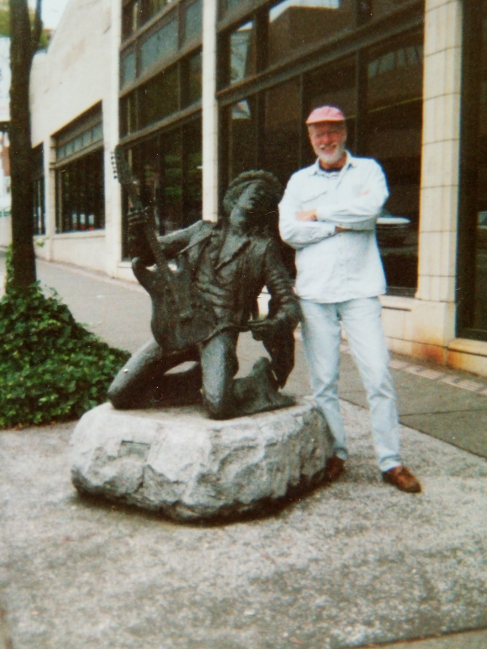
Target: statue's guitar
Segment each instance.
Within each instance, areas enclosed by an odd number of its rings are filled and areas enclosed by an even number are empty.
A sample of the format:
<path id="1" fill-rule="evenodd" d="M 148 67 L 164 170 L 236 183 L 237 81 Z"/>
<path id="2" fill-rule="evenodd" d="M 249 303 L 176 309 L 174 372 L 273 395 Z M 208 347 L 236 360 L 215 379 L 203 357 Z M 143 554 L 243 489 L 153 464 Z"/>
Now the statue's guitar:
<path id="1" fill-rule="evenodd" d="M 187 259 L 184 253 L 169 261 L 165 256 L 156 235 L 153 225 L 146 223 L 145 233 L 156 262 L 155 270 L 145 267 L 139 258 L 135 257 L 132 261 L 133 272 L 139 282 L 150 295 L 152 302 L 151 328 L 155 339 L 165 352 L 176 352 L 202 341 L 211 334 L 215 326 L 212 310 L 204 304 L 192 279 Z M 117 146 L 112 157 L 115 176 L 126 190 L 133 208 L 138 211 L 143 211 L 145 207 L 141 199 L 139 185 L 132 175 L 121 148 Z"/>

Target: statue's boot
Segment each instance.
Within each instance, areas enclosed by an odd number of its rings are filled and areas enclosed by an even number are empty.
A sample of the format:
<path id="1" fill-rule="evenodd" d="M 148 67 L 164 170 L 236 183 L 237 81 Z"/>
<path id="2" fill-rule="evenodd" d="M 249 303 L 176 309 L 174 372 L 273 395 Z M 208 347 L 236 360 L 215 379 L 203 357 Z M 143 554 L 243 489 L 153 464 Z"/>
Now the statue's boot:
<path id="1" fill-rule="evenodd" d="M 234 417 L 252 414 L 259 412 L 291 406 L 295 403 L 292 397 L 282 394 L 279 390 L 278 383 L 272 371 L 271 363 L 268 358 L 262 357 L 255 362 L 250 374 L 246 377 L 234 380 L 234 386 L 235 408 L 233 414 Z"/>

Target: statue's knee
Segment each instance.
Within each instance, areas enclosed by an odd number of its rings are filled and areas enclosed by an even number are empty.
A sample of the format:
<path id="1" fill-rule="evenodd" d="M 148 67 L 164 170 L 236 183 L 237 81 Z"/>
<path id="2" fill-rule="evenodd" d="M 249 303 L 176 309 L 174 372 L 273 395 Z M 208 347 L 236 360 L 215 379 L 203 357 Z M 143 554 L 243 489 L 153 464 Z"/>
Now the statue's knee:
<path id="1" fill-rule="evenodd" d="M 138 393 L 138 386 L 134 384 L 135 382 L 127 379 L 127 375 L 122 369 L 116 376 L 109 387 L 107 393 L 108 398 L 112 405 L 117 409 L 128 409 L 133 407 Z"/>
<path id="2" fill-rule="evenodd" d="M 109 387 L 107 395 L 109 400 L 115 409 L 122 409 L 127 408 L 127 400 L 126 396 L 123 391 L 120 387 L 116 385 L 116 380 Z"/>

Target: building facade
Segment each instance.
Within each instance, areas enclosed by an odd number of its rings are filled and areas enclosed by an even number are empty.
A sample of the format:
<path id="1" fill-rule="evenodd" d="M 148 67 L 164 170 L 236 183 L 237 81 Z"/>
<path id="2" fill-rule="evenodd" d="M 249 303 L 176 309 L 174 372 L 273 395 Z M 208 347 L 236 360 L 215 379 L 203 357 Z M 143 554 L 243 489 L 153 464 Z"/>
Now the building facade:
<path id="1" fill-rule="evenodd" d="M 487 0 L 188 0 L 71 0 L 47 52 L 36 57 L 32 78 L 33 145 L 36 153 L 36 214 L 42 257 L 89 267 L 126 280 L 132 277 L 127 255 L 127 198 L 111 174 L 110 155 L 117 143 L 122 147 L 145 200 L 152 203 L 161 234 L 202 219 L 217 219 L 223 192 L 229 181 L 245 169 L 269 169 L 285 184 L 292 172 L 314 160 L 303 123 L 311 109 L 325 103 L 339 105 L 348 116 L 348 148 L 356 155 L 374 157 L 383 165 L 391 194 L 377 230 L 389 288 L 383 299 L 386 332 L 392 350 L 487 375 L 487 221 L 485 119 L 487 108 Z"/>

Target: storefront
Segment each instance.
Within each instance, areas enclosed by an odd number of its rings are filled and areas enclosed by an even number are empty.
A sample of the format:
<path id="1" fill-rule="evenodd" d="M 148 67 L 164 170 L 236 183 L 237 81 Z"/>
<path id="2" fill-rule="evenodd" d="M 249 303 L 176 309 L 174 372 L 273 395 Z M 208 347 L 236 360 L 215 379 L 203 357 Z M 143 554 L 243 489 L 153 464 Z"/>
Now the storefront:
<path id="1" fill-rule="evenodd" d="M 92 109 L 100 108 L 102 131 L 98 151 L 101 182 L 98 193 L 104 196 L 104 217 L 93 214 L 93 237 L 100 237 L 97 250 L 109 275 L 129 279 L 131 275 L 127 246 L 128 200 L 111 176 L 108 158 L 116 143 L 121 143 L 145 201 L 151 201 L 161 234 L 190 224 L 200 218 L 217 219 L 223 193 L 230 180 L 242 171 L 257 168 L 271 170 L 285 184 L 291 173 L 313 160 L 303 121 L 312 108 L 325 103 L 339 105 L 348 116 L 348 148 L 356 155 L 377 158 L 386 172 L 391 194 L 378 224 L 378 237 L 389 286 L 383 300 L 385 325 L 390 347 L 397 352 L 451 365 L 487 375 L 487 213 L 486 176 L 487 0 L 284 0 L 278 3 L 259 0 L 125 0 L 95 0 L 102 7 L 110 6 L 110 29 L 98 34 L 109 61 L 108 71 L 91 100 L 35 140 L 51 158 L 44 163 L 46 237 L 61 238 L 50 250 L 51 258 L 63 259 L 62 250 L 77 235 L 81 221 L 65 213 L 55 176 L 71 162 L 74 173 L 82 174 L 83 149 L 69 154 L 74 158 L 62 160 L 63 147 Z M 56 37 L 68 52 L 72 34 Z M 82 11 L 81 2 L 71 2 L 67 11 Z M 49 91 L 33 105 L 48 101 Z M 93 240 L 85 239 L 80 246 L 94 246 Z M 77 61 L 80 75 L 85 64 Z M 89 254 L 84 265 L 91 266 Z"/>

